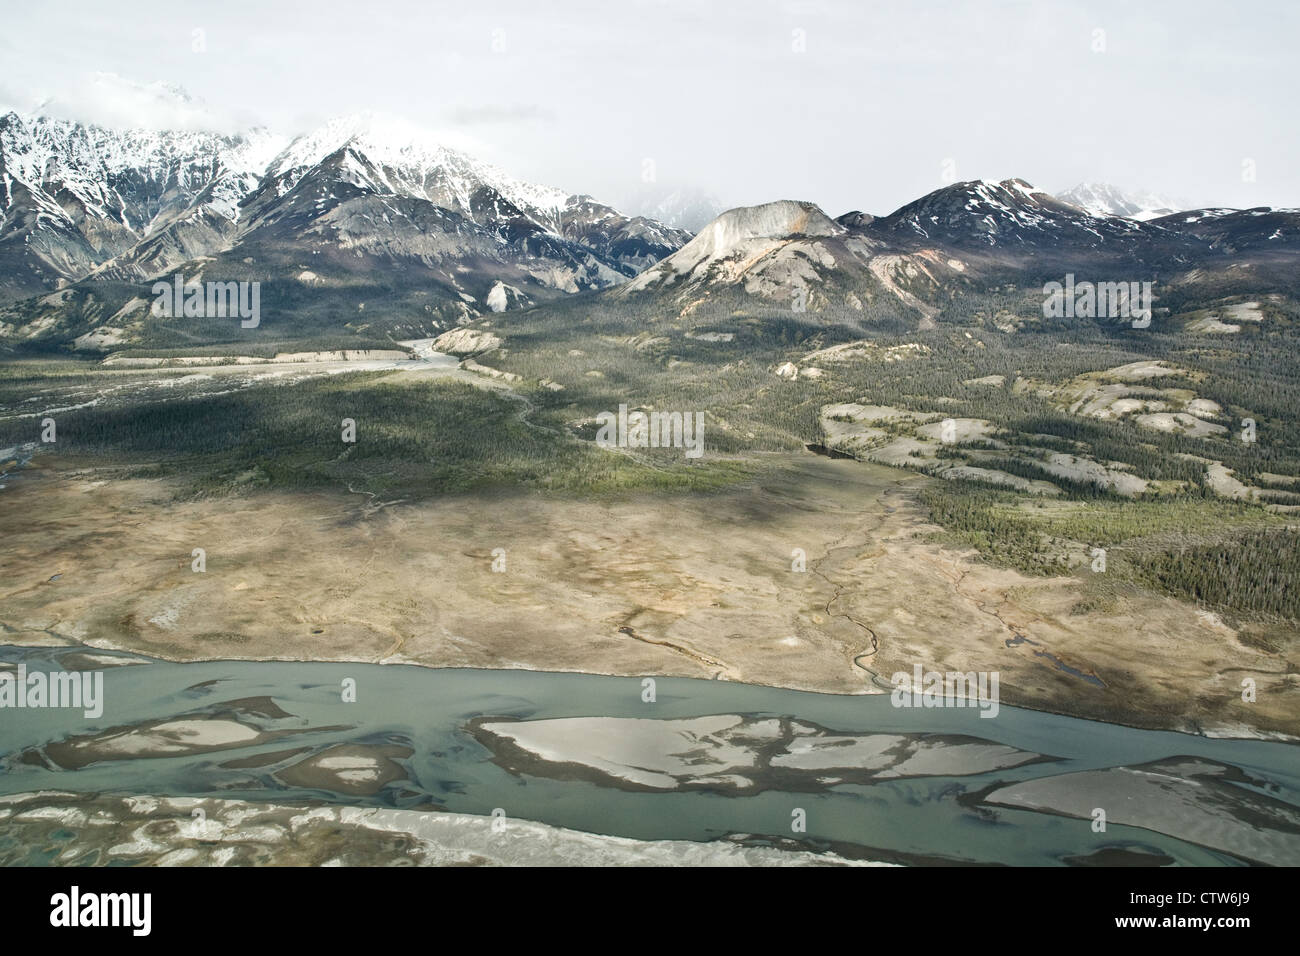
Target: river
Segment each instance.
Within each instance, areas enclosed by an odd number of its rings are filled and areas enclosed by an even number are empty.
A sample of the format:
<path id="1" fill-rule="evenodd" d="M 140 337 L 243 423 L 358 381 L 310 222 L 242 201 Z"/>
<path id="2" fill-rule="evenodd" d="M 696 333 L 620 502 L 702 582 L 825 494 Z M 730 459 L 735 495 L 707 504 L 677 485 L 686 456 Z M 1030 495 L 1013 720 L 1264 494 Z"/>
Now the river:
<path id="1" fill-rule="evenodd" d="M 755 838 L 797 840 L 807 848 L 842 847 L 874 859 L 1051 865 L 1120 846 L 1187 865 L 1240 865 L 1241 856 L 1147 828 L 1112 823 L 1100 834 L 1086 820 L 1047 812 L 979 805 L 978 794 L 1000 784 L 1189 756 L 1241 769 L 1249 780 L 1232 784 L 1250 799 L 1267 799 L 1287 813 L 1300 814 L 1300 749 L 1287 742 L 1212 738 L 1124 727 L 1001 706 L 995 719 L 980 718 L 978 709 L 894 708 L 888 695 L 840 696 L 708 680 L 658 678 L 654 703 L 643 702 L 641 679 L 512 670 L 435 669 L 393 665 L 231 661 L 171 663 L 89 649 L 0 647 L 0 662 L 30 671 L 101 667 L 105 707 L 98 720 L 72 709 L 0 709 L 1 790 L 7 794 L 45 790 L 176 796 L 217 796 L 284 803 L 311 800 L 394 807 L 436 806 L 451 812 L 490 815 L 495 809 L 513 818 L 644 840 L 712 840 L 743 833 Z M 587 779 L 509 772 L 466 729 L 471 720 L 488 716 L 530 721 L 572 717 L 678 719 L 720 714 L 792 717 L 843 733 L 959 734 L 993 741 L 1057 759 L 965 776 L 922 776 L 830 785 L 809 793 L 769 789 L 746 795 L 710 790 L 638 792 Z M 261 723 L 282 736 L 215 753 L 139 756 L 94 761 L 71 770 L 29 753 L 69 737 L 221 709 L 223 702 L 268 698 L 285 714 Z M 365 796 L 284 783 L 272 764 L 232 769 L 221 764 L 293 748 L 313 753 L 341 743 L 409 748 L 411 756 L 399 761 L 407 779 L 394 781 Z M 792 833 L 790 820 L 796 808 L 806 815 L 806 832 Z M 345 679 L 355 680 L 355 703 L 342 700 Z M 111 660 L 130 666 L 101 666 Z"/>

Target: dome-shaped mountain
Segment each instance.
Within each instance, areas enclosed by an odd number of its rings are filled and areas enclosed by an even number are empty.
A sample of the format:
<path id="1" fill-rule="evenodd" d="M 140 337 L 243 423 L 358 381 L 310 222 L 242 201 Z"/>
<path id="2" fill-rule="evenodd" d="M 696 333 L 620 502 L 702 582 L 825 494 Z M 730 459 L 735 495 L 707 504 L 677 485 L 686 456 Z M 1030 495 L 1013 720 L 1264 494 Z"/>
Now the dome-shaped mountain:
<path id="1" fill-rule="evenodd" d="M 826 238 L 844 235 L 847 230 L 829 218 L 813 203 L 783 200 L 750 207 L 739 207 L 724 212 L 702 229 L 692 240 L 671 256 L 642 273 L 627 286 L 628 291 L 647 289 L 662 283 L 674 283 L 684 276 L 687 282 L 708 280 L 716 271 L 737 278 L 740 273 L 726 264 L 748 264 L 742 271 L 752 271 L 765 257 L 777 252 L 792 242 L 807 243 L 821 236 Z"/>
<path id="2" fill-rule="evenodd" d="M 813 203 L 787 200 L 729 210 L 704 227 L 694 239 L 678 251 L 610 294 L 619 297 L 662 296 L 683 313 L 739 295 L 755 296 L 797 314 L 832 309 L 852 319 L 893 318 L 927 323 L 935 311 L 924 299 L 942 283 L 960 276 L 963 263 L 930 252 L 898 254 L 856 226 L 871 223 L 871 218 L 859 213 L 846 217 L 855 229 L 831 219 Z"/>

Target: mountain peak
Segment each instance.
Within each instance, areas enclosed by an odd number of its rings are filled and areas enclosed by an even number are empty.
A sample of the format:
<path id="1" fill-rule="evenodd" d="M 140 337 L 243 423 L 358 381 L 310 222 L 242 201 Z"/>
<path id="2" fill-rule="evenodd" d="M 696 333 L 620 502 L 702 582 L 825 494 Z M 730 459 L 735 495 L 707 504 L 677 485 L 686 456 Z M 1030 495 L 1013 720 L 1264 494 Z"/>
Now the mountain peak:
<path id="1" fill-rule="evenodd" d="M 356 145 L 372 159 L 380 162 L 401 164 L 437 162 L 452 151 L 431 133 L 399 117 L 369 111 L 332 117 L 314 130 L 296 137 L 272 163 L 267 172 L 272 176 L 300 167 L 316 165 L 345 146 Z"/>
<path id="2" fill-rule="evenodd" d="M 325 159 L 345 149 L 376 167 L 383 181 L 374 185 L 381 190 L 433 200 L 458 211 L 468 211 L 473 192 L 484 184 L 549 228 L 555 228 L 557 211 L 563 208 L 570 195 L 562 190 L 517 179 L 494 165 L 478 160 L 445 142 L 442 137 L 403 118 L 384 113 L 362 112 L 333 118 L 315 130 L 297 137 L 269 164 L 267 179 L 280 179 L 282 192 L 292 187 L 303 171 L 321 164 Z"/>
<path id="3" fill-rule="evenodd" d="M 676 271 L 689 272 L 708 262 L 724 258 L 740 250 L 752 252 L 797 237 L 827 237 L 845 234 L 846 228 L 832 220 L 817 206 L 811 202 L 780 200 L 755 206 L 733 208 L 720 214 L 668 260 Z"/>
<path id="4" fill-rule="evenodd" d="M 697 239 L 710 246 L 712 252 L 721 253 L 741 242 L 752 239 L 778 239 L 796 235 L 811 236 L 828 236 L 841 234 L 845 229 L 833 221 L 815 203 L 792 200 L 779 200 L 761 205 L 734 208 L 724 212 L 701 230 Z"/>
<path id="5" fill-rule="evenodd" d="M 395 116 L 368 112 L 337 117 L 289 143 L 261 129 L 228 136 L 208 131 L 102 127 L 71 120 L 13 112 L 0 117 L 0 165 L 5 181 L 0 197 L 0 254 L 17 278 L 0 291 L 8 299 L 48 290 L 54 281 L 101 277 L 127 281 L 158 275 L 194 259 L 223 255 L 243 241 L 265 242 L 315 255 L 323 235 L 336 236 L 356 252 L 347 265 L 370 269 L 366 253 L 439 284 L 440 305 L 420 301 L 420 321 L 459 320 L 482 306 L 483 298 L 499 281 L 544 296 L 619 283 L 679 248 L 690 236 L 651 220 L 630 218 L 592 199 L 520 180 L 447 144 L 435 133 Z M 157 96 L 177 98 L 184 94 L 159 86 Z"/>
<path id="6" fill-rule="evenodd" d="M 1035 187 L 1023 179 L 1012 178 L 1000 181 L 986 180 L 963 181 L 943 187 L 875 221 L 871 228 L 877 233 L 914 241 L 951 243 L 960 246 L 976 247 L 1036 245 L 1043 242 L 1055 244 L 1070 236 L 1076 238 L 1080 232 L 1099 240 L 1103 238 L 1093 226 L 1090 214 Z M 1127 234 L 1136 224 L 1116 222 L 1110 232 Z"/>
<path id="7" fill-rule="evenodd" d="M 870 214 L 858 210 L 854 210 L 837 217 L 835 221 L 849 229 L 864 229 L 870 226 L 874 221 L 876 217 Z"/>
<path id="8" fill-rule="evenodd" d="M 1180 209 L 1186 208 L 1187 204 L 1145 191 L 1127 192 L 1111 184 L 1083 182 L 1059 194 L 1057 198 L 1092 215 L 1100 217 L 1119 217 L 1144 221 L 1168 215 Z"/>
<path id="9" fill-rule="evenodd" d="M 783 256 L 795 250 L 816 247 L 818 240 L 837 238 L 848 234 L 848 228 L 830 219 L 815 203 L 792 200 L 780 200 L 755 206 L 733 208 L 720 214 L 677 252 L 642 273 L 624 287 L 627 292 L 641 291 L 661 284 L 673 285 L 683 276 L 687 284 L 710 283 L 722 276 L 724 282 L 731 282 L 755 269 L 761 272 L 774 263 L 779 270 L 790 266 Z"/>

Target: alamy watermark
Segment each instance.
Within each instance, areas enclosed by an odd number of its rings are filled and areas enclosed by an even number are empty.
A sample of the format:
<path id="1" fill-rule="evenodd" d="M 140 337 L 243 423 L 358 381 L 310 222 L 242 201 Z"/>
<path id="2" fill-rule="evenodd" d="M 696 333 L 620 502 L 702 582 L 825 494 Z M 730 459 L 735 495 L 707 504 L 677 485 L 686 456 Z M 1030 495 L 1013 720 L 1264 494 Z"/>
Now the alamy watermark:
<path id="1" fill-rule="evenodd" d="M 5 671 L 0 672 L 0 708 L 81 708 L 87 720 L 102 717 L 104 701 L 102 671 L 73 672 L 53 671 L 48 673 L 37 671 L 29 673 L 25 663 L 19 663 L 16 673 Z"/>
<path id="2" fill-rule="evenodd" d="M 924 671 L 918 663 L 912 673 L 898 672 L 892 675 L 891 682 L 894 686 L 890 702 L 896 707 L 950 708 L 955 707 L 980 707 L 980 718 L 996 718 L 999 707 L 999 672 L 950 672 Z"/>
<path id="3" fill-rule="evenodd" d="M 218 318 L 239 317 L 241 328 L 256 328 L 260 322 L 260 281 L 208 281 L 203 283 L 193 280 L 187 283 L 182 273 L 177 273 L 171 282 L 158 281 L 151 287 L 155 300 L 152 306 L 152 314 L 157 317 Z"/>
<path id="4" fill-rule="evenodd" d="M 1076 283 L 1073 273 L 1066 275 L 1064 283 L 1052 281 L 1043 284 L 1043 317 L 1048 318 L 1110 318 L 1129 319 L 1134 329 L 1148 328 L 1151 322 L 1153 281 L 1095 283 L 1086 281 Z"/>
<path id="5" fill-rule="evenodd" d="M 152 895 L 148 892 L 97 893 L 81 891 L 79 886 L 72 885 L 68 893 L 57 893 L 51 896 L 50 926 L 58 928 L 97 927 L 115 927 L 130 928 L 135 937 L 149 936 L 151 930 L 151 911 Z"/>
<path id="6" fill-rule="evenodd" d="M 601 412 L 595 417 L 599 427 L 595 440 L 597 445 L 604 448 L 684 448 L 686 458 L 700 458 L 703 453 L 704 412 L 693 412 L 628 411 L 627 404 L 620 404 L 618 412 Z"/>

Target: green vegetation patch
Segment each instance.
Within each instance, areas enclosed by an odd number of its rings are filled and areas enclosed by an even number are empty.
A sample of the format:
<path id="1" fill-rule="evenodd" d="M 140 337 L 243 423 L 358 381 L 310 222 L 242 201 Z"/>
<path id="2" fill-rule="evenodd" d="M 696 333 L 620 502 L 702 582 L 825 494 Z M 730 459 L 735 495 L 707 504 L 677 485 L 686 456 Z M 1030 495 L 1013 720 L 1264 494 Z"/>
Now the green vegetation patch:
<path id="1" fill-rule="evenodd" d="M 1116 585 L 1137 584 L 1218 609 L 1260 617 L 1300 620 L 1300 535 L 1285 518 L 1245 503 L 1184 496 L 1146 500 L 1032 501 L 1012 492 L 976 487 L 955 487 L 947 482 L 922 489 L 920 495 L 934 522 L 943 526 L 949 539 L 974 548 L 994 562 L 1033 576 L 1081 572 L 1087 582 L 1099 584 L 1089 590 L 1078 613 L 1112 604 Z M 1097 575 L 1089 570 L 1092 547 L 1106 548 L 1106 573 Z"/>
<path id="2" fill-rule="evenodd" d="M 179 400 L 65 410 L 58 415 L 57 453 L 98 457 L 107 465 L 123 466 L 128 474 L 180 478 L 191 493 L 219 493 L 254 487 L 286 489 L 338 489 L 415 498 L 493 487 L 522 487 L 598 495 L 631 490 L 714 491 L 750 477 L 753 469 L 726 459 L 685 460 L 681 454 L 635 457 L 578 441 L 567 434 L 532 422 L 528 403 L 459 382 L 397 378 L 387 373 L 359 372 L 285 385 L 263 384 L 226 394 L 192 396 Z M 0 421 L 0 446 L 33 440 L 33 419 Z M 355 421 L 355 443 L 343 441 L 343 419 Z"/>

